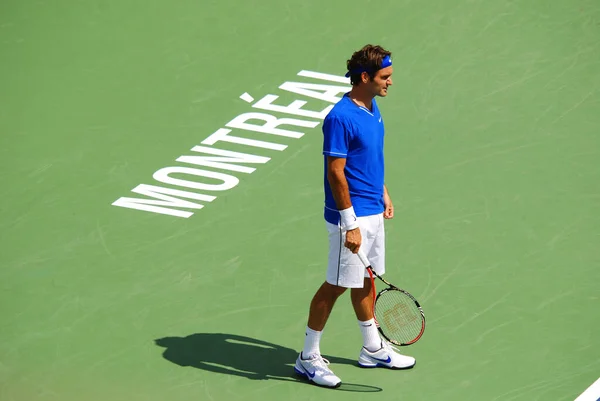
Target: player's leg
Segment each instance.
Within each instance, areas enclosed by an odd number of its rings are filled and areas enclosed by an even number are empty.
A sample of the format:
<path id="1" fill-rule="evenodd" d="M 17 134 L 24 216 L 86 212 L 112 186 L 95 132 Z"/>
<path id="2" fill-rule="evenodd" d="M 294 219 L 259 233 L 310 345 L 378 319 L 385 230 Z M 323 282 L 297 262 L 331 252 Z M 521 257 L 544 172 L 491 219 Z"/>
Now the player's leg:
<path id="1" fill-rule="evenodd" d="M 351 289 L 351 300 L 363 339 L 363 347 L 369 350 L 374 351 L 381 348 L 381 340 L 374 320 L 373 311 L 372 283 L 366 270 L 361 262 L 359 273 L 363 286 Z M 376 271 L 381 270 L 382 262 L 380 255 L 373 252 L 373 247 L 380 245 L 376 242 L 379 231 L 380 220 L 377 215 L 358 218 L 362 235 L 362 239 L 361 250 L 366 254 L 370 261 L 370 256 L 374 257 L 374 261 L 371 262 L 372 266 Z"/>
<path id="2" fill-rule="evenodd" d="M 348 249 L 343 246 L 345 240 L 345 236 L 339 226 L 334 224 L 326 223 L 329 243 L 328 262 L 326 280 L 321 286 L 313 297 L 310 305 L 308 321 L 306 331 L 305 345 L 303 351 L 304 357 L 309 357 L 315 354 L 320 354 L 319 343 L 320 337 L 336 301 L 352 284 L 356 285 L 357 278 L 347 274 L 347 253 L 351 253 Z"/>
<path id="3" fill-rule="evenodd" d="M 338 387 L 342 382 L 328 367 L 328 361 L 322 358 L 319 344 L 323 330 L 338 297 L 346 291 L 345 283 L 344 264 L 340 257 L 343 251 L 343 234 L 338 226 L 327 223 L 327 227 L 329 234 L 329 250 L 327 279 L 314 295 L 310 305 L 308 321 L 305 334 L 305 338 L 303 350 L 298 357 L 294 368 L 295 372 L 305 377 L 316 384 L 328 387 Z"/>
<path id="4" fill-rule="evenodd" d="M 310 305 L 305 344 L 303 351 L 304 357 L 309 357 L 315 354 L 320 354 L 319 344 L 320 336 L 324 328 L 335 303 L 339 296 L 345 292 L 346 288 L 335 286 L 325 281 L 315 294 Z"/>
<path id="5" fill-rule="evenodd" d="M 365 284 L 364 289 L 352 289 L 351 297 L 354 308 L 363 339 L 363 346 L 359 354 L 358 363 L 361 367 L 385 367 L 395 369 L 405 369 L 413 367 L 415 363 L 414 358 L 402 355 L 395 351 L 386 341 L 380 338 L 373 314 L 373 298 L 371 290 L 372 283 L 370 279 L 365 278 Z"/>
<path id="6" fill-rule="evenodd" d="M 374 351 L 381 348 L 381 341 L 375 322 L 373 314 L 372 284 L 370 279 L 364 278 L 364 286 L 361 288 L 353 288 L 351 291 L 351 299 L 355 314 L 358 320 L 358 324 L 363 338 L 363 347 L 370 350 Z"/>
<path id="7" fill-rule="evenodd" d="M 313 298 L 310 305 L 308 323 L 306 329 L 304 347 L 297 359 L 294 369 L 296 373 L 319 385 L 327 387 L 338 387 L 341 383 L 341 379 L 334 374 L 328 367 L 329 362 L 321 356 L 319 344 L 323 330 L 333 307 L 337 299 L 345 290 L 345 288 L 332 285 L 326 282 L 321 285 Z"/>
<path id="8" fill-rule="evenodd" d="M 343 294 L 346 290 L 346 288 L 332 285 L 330 283 L 324 282 L 315 294 L 310 305 L 308 323 L 308 327 L 316 331 L 322 331 L 324 328 L 335 303 L 339 296 Z"/>
<path id="9" fill-rule="evenodd" d="M 353 289 L 354 293 L 352 295 L 353 304 L 363 335 L 364 344 L 359 356 L 358 362 L 361 367 L 384 367 L 394 369 L 403 369 L 412 368 L 415 364 L 415 359 L 408 356 L 401 355 L 385 341 L 380 338 L 374 321 L 373 312 L 373 299 L 370 278 L 365 278 L 365 284 L 364 289 Z M 379 275 L 383 275 L 385 271 L 385 241 L 384 220 L 382 215 L 375 215 L 370 220 L 369 228 L 372 235 L 372 242 L 369 243 L 370 247 L 364 251 L 372 267 Z M 372 318 L 366 322 L 360 319 L 368 317 Z M 369 276 L 368 273 L 365 268 L 365 276 Z M 367 287 L 370 291 L 365 291 Z"/>
<path id="10" fill-rule="evenodd" d="M 351 291 L 351 300 L 356 316 L 359 321 L 366 321 L 370 320 L 374 318 L 373 311 L 372 281 L 368 278 L 364 278 L 364 283 L 362 288 L 353 288 Z"/>

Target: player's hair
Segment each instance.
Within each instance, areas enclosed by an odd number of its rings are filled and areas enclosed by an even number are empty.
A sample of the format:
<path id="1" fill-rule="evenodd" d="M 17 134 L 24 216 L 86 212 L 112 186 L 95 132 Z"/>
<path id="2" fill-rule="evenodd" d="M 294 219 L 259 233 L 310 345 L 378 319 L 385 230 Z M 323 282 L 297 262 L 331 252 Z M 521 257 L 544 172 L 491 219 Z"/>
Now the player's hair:
<path id="1" fill-rule="evenodd" d="M 368 44 L 361 49 L 355 52 L 347 62 L 347 69 L 350 73 L 350 80 L 352 85 L 360 84 L 362 71 L 367 72 L 372 80 L 376 73 L 381 67 L 383 59 L 387 56 L 391 56 L 391 52 L 378 45 L 374 45 Z"/>

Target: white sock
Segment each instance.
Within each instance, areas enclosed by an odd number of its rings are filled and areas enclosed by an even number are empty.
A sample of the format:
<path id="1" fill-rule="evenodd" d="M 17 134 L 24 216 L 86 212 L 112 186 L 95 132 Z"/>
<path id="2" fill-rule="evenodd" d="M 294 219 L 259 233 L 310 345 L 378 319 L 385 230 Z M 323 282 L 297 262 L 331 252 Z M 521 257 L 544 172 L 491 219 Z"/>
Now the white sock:
<path id="1" fill-rule="evenodd" d="M 314 355 L 320 355 L 320 347 L 319 347 L 321 335 L 322 335 L 322 331 L 317 331 L 310 329 L 307 325 L 306 330 L 306 334 L 304 347 L 302 353 L 302 359 L 308 359 Z"/>
<path id="2" fill-rule="evenodd" d="M 381 339 L 378 332 L 374 319 L 371 319 L 365 322 L 359 321 L 358 322 L 363 338 L 363 346 L 369 351 L 373 352 L 379 350 L 382 346 Z"/>

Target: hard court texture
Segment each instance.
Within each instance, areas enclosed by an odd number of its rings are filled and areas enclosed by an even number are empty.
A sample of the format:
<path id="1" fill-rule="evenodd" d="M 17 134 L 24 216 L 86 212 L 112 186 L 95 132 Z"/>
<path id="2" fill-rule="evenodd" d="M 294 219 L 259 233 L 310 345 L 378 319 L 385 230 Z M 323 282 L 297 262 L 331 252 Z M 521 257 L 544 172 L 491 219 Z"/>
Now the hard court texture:
<path id="1" fill-rule="evenodd" d="M 138 1 L 134 0 L 56 1 L 6 0 L 0 3 L 0 358 L 0 401 L 366 400 L 447 401 L 572 401 L 600 376 L 600 250 L 600 3 L 592 0 L 322 1 Z M 379 43 L 393 52 L 394 82 L 387 98 L 378 100 L 386 126 L 386 182 L 396 208 L 396 218 L 387 222 L 387 278 L 417 296 L 428 318 L 424 338 L 401 352 L 417 357 L 417 366 L 411 371 L 364 370 L 355 366 L 362 341 L 347 293 L 338 301 L 322 338 L 321 349 L 345 384 L 334 392 L 306 384 L 294 376 L 292 366 L 303 344 L 309 301 L 325 276 L 327 241 L 323 217 L 321 120 L 258 109 L 239 97 L 246 92 L 255 102 L 269 94 L 280 96 L 273 104 L 288 105 L 295 100 L 305 101 L 304 110 L 322 111 L 329 103 L 278 88 L 285 82 L 344 85 L 297 75 L 301 70 L 343 76 L 347 57 L 366 43 Z M 257 169 L 250 174 L 175 161 L 241 114 L 253 112 L 320 123 L 313 127 L 283 127 L 304 133 L 300 139 L 247 131 L 238 135 L 288 146 L 280 151 L 219 141 L 212 147 L 270 158 L 265 164 L 237 164 Z M 130 191 L 142 183 L 217 197 L 211 202 L 189 199 L 203 209 L 174 208 L 194 214 L 186 218 L 111 205 L 122 197 L 150 199 Z M 237 177 L 240 182 L 229 190 L 211 192 L 159 183 L 152 175 L 167 167 L 197 168 Z M 172 175 L 194 181 L 209 178 Z"/>

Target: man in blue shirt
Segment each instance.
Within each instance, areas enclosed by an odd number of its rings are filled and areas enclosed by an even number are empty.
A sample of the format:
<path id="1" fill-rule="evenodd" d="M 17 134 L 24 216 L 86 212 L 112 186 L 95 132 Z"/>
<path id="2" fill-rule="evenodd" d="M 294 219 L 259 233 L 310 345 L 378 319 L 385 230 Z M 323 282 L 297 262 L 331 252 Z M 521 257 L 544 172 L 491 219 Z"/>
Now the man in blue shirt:
<path id="1" fill-rule="evenodd" d="M 321 335 L 336 300 L 347 288 L 351 288 L 351 300 L 363 338 L 363 346 L 360 352 L 358 362 L 361 367 L 385 367 L 393 369 L 405 369 L 414 367 L 415 359 L 398 353 L 385 341 L 380 338 L 374 320 L 371 282 L 364 266 L 356 254 L 360 248 L 366 255 L 373 269 L 380 275 L 385 272 L 385 242 L 384 219 L 391 219 L 394 214 L 393 205 L 384 182 L 384 126 L 375 97 L 385 97 L 392 82 L 392 69 L 391 53 L 379 46 L 368 45 L 353 54 L 347 62 L 348 76 L 353 87 L 334 107 L 325 119 L 323 126 L 324 182 L 325 201 L 324 214 L 329 235 L 329 256 L 326 280 L 313 297 L 310 307 L 304 347 L 297 359 L 294 370 L 319 386 L 338 387 L 342 381 L 328 367 L 328 362 L 321 357 L 319 345 Z"/>

